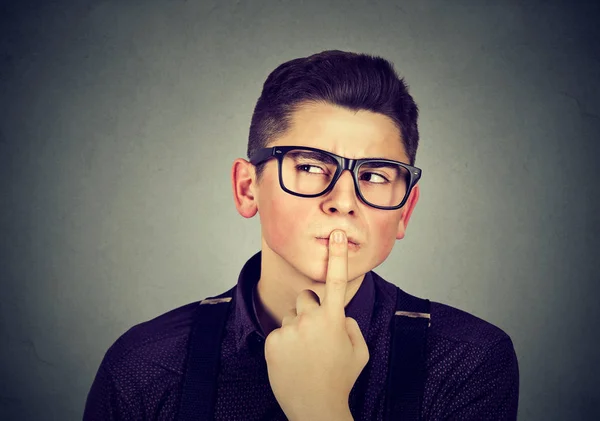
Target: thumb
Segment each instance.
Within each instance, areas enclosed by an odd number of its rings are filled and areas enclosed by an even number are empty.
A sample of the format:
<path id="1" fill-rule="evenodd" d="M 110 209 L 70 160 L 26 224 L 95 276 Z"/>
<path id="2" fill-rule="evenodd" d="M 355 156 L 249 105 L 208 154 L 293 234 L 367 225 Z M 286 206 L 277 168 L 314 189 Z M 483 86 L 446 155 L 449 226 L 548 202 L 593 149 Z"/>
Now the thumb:
<path id="1" fill-rule="evenodd" d="M 350 317 L 346 317 L 346 329 L 355 352 L 355 354 L 362 363 L 364 367 L 369 360 L 370 356 L 368 347 L 364 339 L 364 337 L 357 322 L 354 318 Z"/>

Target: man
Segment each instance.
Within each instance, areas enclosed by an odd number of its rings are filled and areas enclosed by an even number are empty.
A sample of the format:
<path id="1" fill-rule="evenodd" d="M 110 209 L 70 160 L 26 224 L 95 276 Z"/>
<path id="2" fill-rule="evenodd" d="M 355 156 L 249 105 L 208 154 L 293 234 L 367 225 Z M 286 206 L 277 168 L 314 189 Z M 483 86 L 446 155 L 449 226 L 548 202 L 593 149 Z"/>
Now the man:
<path id="1" fill-rule="evenodd" d="M 391 64 L 382 58 L 339 51 L 326 51 L 282 64 L 268 76 L 252 117 L 248 147 L 248 160 L 236 159 L 231 170 L 235 207 L 247 219 L 259 214 L 262 230 L 262 250 L 247 261 L 232 292 L 233 301 L 225 305 L 221 298 L 188 304 L 130 329 L 107 351 L 88 396 L 84 419 L 181 419 L 181 408 L 190 400 L 206 404 L 210 419 L 279 420 L 384 420 L 391 390 L 386 387 L 394 358 L 390 350 L 393 332 L 390 327 L 399 314 L 428 318 L 424 366 L 424 386 L 416 400 L 421 419 L 516 420 L 519 385 L 518 363 L 510 336 L 497 327 L 470 314 L 444 304 L 432 302 L 428 313 L 396 312 L 396 298 L 406 293 L 371 270 L 385 261 L 396 241 L 404 238 L 407 225 L 418 200 L 421 170 L 414 166 L 419 137 L 417 125 L 418 110 L 403 80 L 398 77 Z M 198 393 L 182 398 L 187 363 L 201 351 L 190 346 L 196 309 L 230 305 L 220 342 L 213 396 Z M 201 372 L 190 383 L 206 380 Z M 207 334 L 207 327 L 198 330 L 200 336 Z M 200 320 L 210 327 L 213 320 Z M 338 232 L 342 242 L 333 241 Z"/>

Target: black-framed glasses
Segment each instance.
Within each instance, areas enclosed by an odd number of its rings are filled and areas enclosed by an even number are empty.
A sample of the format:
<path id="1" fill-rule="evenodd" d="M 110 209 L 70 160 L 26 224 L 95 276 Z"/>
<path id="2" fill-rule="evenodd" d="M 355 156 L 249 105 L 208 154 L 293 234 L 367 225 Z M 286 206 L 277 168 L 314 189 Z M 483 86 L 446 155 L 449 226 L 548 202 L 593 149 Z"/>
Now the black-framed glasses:
<path id="1" fill-rule="evenodd" d="M 393 210 L 401 208 L 405 203 L 412 189 L 421 177 L 421 169 L 401 162 L 382 158 L 350 159 L 320 149 L 303 146 L 276 146 L 258 150 L 249 160 L 255 166 L 275 157 L 278 161 L 279 175 L 279 182 L 282 189 L 292 195 L 309 198 L 321 196 L 331 191 L 345 169 L 352 173 L 356 192 L 363 202 L 372 207 L 385 210 Z"/>

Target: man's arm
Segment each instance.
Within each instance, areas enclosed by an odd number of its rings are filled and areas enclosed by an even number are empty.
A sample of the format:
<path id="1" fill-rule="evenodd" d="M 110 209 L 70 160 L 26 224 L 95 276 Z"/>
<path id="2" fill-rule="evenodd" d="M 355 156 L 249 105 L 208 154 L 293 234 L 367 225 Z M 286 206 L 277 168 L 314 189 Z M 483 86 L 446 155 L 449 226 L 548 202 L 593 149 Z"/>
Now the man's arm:
<path id="1" fill-rule="evenodd" d="M 519 388 L 519 375 L 518 362 L 511 338 L 506 338 L 499 342 L 489 350 L 483 361 L 463 383 L 452 398 L 444 419 L 471 420 L 512 421 L 517 419 L 517 415 Z"/>

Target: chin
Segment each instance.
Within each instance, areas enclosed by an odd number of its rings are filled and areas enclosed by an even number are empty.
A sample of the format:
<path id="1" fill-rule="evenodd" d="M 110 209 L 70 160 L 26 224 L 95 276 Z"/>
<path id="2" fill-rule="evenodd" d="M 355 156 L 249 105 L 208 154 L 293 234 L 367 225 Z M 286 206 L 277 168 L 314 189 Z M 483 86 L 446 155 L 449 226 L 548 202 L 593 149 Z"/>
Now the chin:
<path id="1" fill-rule="evenodd" d="M 325 283 L 327 274 L 327 262 L 325 261 L 312 260 L 301 263 L 302 273 L 309 278 L 314 282 Z"/>
<path id="2" fill-rule="evenodd" d="M 315 253 L 307 253 L 303 254 L 297 253 L 292 253 L 289 258 L 285 258 L 288 264 L 295 268 L 297 272 L 312 280 L 314 282 L 325 283 L 327 272 L 327 259 L 315 255 Z"/>
<path id="3" fill-rule="evenodd" d="M 290 262 L 300 273 L 309 278 L 314 282 L 326 284 L 328 261 L 327 256 L 324 258 L 317 258 L 309 255 L 302 258 L 290 261 Z M 348 274 L 349 280 L 354 279 L 370 270 L 368 266 L 361 268 L 355 268 L 353 264 L 349 261 Z"/>
<path id="4" fill-rule="evenodd" d="M 302 247 L 286 247 L 282 243 L 280 248 L 276 249 L 272 249 L 279 257 L 286 261 L 288 265 L 295 269 L 298 273 L 317 283 L 326 283 L 328 260 L 328 253 L 327 248 L 322 245 L 316 244 Z M 367 272 L 372 269 L 367 261 L 368 257 L 364 255 L 367 250 L 361 250 L 361 252 L 355 253 L 350 252 L 348 256 L 348 272 L 349 280 L 357 277 Z"/>

